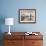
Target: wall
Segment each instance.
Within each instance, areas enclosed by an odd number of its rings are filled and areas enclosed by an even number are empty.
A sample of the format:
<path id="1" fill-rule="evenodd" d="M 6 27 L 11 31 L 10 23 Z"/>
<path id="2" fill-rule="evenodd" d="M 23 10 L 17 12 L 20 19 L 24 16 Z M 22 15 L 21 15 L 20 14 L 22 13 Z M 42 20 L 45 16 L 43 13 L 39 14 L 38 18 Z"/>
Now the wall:
<path id="1" fill-rule="evenodd" d="M 46 1 L 44 0 L 1 0 L 1 12 L 0 16 L 5 17 L 5 18 L 8 17 L 13 17 L 15 19 L 15 23 L 14 26 L 11 27 L 11 31 L 23 31 L 21 32 L 26 31 L 36 31 L 45 32 L 46 30 L 46 20 L 45 22 L 46 18 Z M 31 8 L 29 9 L 33 8 L 36 9 L 36 24 L 19 24 L 18 21 L 18 15 L 19 17 L 18 13 L 18 9 L 22 9 L 20 8 Z M 1 28 L 2 32 L 8 31 L 8 27 L 6 25 L 2 25 Z"/>

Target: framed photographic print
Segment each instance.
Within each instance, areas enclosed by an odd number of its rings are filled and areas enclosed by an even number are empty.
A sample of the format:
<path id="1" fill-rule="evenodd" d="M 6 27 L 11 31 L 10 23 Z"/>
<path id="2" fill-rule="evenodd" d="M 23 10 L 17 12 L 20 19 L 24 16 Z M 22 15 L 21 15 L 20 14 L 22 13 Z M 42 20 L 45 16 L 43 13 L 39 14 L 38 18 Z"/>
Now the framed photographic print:
<path id="1" fill-rule="evenodd" d="M 19 9 L 19 23 L 36 23 L 36 9 Z"/>

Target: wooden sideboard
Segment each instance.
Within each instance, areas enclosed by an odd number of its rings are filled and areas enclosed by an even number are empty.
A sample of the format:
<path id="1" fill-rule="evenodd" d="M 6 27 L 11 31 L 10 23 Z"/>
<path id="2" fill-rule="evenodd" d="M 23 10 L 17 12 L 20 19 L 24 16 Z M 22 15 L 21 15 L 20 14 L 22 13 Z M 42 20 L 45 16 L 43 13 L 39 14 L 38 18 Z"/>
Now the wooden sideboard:
<path id="1" fill-rule="evenodd" d="M 37 33 L 39 35 L 25 35 L 26 32 L 11 32 L 11 35 L 8 35 L 6 31 L 4 34 L 4 46 L 43 46 L 43 35 L 39 32 L 34 32 L 32 33 Z"/>

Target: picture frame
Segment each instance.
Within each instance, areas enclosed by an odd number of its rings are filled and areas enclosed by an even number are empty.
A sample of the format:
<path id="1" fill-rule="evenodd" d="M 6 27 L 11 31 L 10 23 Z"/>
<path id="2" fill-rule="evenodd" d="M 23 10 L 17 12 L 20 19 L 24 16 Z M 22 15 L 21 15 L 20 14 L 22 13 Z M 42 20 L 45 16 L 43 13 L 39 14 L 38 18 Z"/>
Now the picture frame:
<path id="1" fill-rule="evenodd" d="M 19 23 L 36 23 L 36 9 L 19 9 Z"/>

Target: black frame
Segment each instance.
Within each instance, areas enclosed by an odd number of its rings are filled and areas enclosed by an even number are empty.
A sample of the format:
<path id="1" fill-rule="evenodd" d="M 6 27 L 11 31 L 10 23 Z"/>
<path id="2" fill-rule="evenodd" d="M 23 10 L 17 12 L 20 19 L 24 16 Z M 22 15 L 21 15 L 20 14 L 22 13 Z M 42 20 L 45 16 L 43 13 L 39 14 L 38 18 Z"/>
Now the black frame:
<path id="1" fill-rule="evenodd" d="M 28 23 L 36 23 L 36 9 L 24 9 L 19 9 L 19 15 L 18 14 L 19 18 L 19 23 L 25 23 L 23 24 Z M 32 21 L 28 22 L 30 21 L 24 22 L 25 21 L 21 22 L 20 19 L 22 15 L 20 15 L 22 13 L 20 11 L 23 11 L 25 14 L 24 10 L 26 11 L 27 10 L 27 14 L 29 10 L 30 11 L 35 11 L 35 12 L 34 16 L 35 14 L 34 21 L 30 22 Z M 30 13 L 31 13 L 32 12 L 30 12 Z"/>

